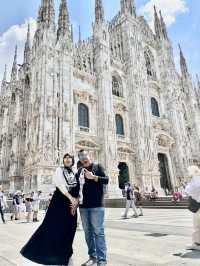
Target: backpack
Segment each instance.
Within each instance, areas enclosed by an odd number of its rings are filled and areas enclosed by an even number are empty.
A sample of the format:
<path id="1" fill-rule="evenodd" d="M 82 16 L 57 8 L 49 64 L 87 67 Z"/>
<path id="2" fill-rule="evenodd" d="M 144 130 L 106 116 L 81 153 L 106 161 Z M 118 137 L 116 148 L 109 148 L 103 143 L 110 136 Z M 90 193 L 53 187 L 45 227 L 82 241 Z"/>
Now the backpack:
<path id="1" fill-rule="evenodd" d="M 188 202 L 188 208 L 191 212 L 195 213 L 199 211 L 198 210 L 200 209 L 200 203 L 199 203 L 190 196 L 189 195 Z"/>

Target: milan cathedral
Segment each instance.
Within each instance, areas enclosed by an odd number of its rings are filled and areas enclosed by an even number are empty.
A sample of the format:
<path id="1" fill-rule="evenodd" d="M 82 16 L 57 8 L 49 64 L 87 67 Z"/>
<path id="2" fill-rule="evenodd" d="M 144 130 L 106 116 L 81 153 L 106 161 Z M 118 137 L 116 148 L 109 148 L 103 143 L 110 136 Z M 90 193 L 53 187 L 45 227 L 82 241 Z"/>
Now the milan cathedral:
<path id="1" fill-rule="evenodd" d="M 91 38 L 82 41 L 81 34 L 77 43 L 73 42 L 73 28 L 70 23 L 67 1 L 61 0 L 58 22 L 55 22 L 55 8 L 53 0 L 42 0 L 37 19 L 37 27 L 32 44 L 30 38 L 30 28 L 28 28 L 27 37 L 24 50 L 24 61 L 20 66 L 17 61 L 17 46 L 15 52 L 10 80 L 7 79 L 6 68 L 2 82 L 0 96 L 0 180 L 5 190 L 12 192 L 18 189 L 26 191 L 39 189 L 47 193 L 52 187 L 52 177 L 56 168 L 62 161 L 63 154 L 69 152 L 77 156 L 77 152 L 81 149 L 88 150 L 93 159 L 102 163 L 105 167 L 110 177 L 109 195 L 116 198 L 118 194 L 118 163 L 123 163 L 128 167 L 131 182 L 137 184 L 143 189 L 155 187 L 161 194 L 164 190 L 171 190 L 179 184 L 179 177 L 187 178 L 187 168 L 189 164 L 200 164 L 200 81 L 194 84 L 188 69 L 186 60 L 180 46 L 180 62 L 181 74 L 176 70 L 172 46 L 161 11 L 154 10 L 155 28 L 154 33 L 143 17 L 136 14 L 135 4 L 133 0 L 121 0 L 121 7 L 117 15 L 109 22 L 105 21 L 104 8 L 102 0 L 96 0 L 95 7 L 95 19 Z"/>

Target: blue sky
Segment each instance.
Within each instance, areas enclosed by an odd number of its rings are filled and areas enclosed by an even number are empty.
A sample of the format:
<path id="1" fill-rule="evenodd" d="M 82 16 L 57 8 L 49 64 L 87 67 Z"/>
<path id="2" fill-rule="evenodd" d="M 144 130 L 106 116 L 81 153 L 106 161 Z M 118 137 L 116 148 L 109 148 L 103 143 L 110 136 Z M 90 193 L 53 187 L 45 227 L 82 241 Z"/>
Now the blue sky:
<path id="1" fill-rule="evenodd" d="M 200 22 L 198 18 L 200 9 L 200 0 L 135 0 L 138 14 L 145 16 L 150 25 L 152 25 L 152 20 L 153 4 L 156 4 L 162 11 L 168 26 L 168 31 L 174 47 L 175 60 L 178 68 L 178 53 L 177 44 L 180 43 L 188 63 L 189 69 L 194 77 L 196 73 L 200 74 Z M 6 62 L 10 68 L 12 60 L 15 42 L 19 44 L 19 61 L 22 60 L 23 45 L 26 34 L 26 24 L 29 19 L 32 18 L 31 23 L 34 29 L 35 27 L 35 22 L 33 19 L 37 18 L 38 7 L 39 7 L 41 0 L 8 0 L 1 2 L 0 17 L 0 78 L 2 77 L 3 67 Z M 94 20 L 94 0 L 68 0 L 68 4 L 70 12 L 71 21 L 74 26 L 75 38 L 77 38 L 78 30 L 78 25 L 81 25 L 82 37 L 85 38 L 91 35 L 91 25 Z M 120 7 L 120 0 L 103 0 L 104 4 L 106 17 L 109 20 L 117 13 Z M 56 6 L 56 11 L 58 11 L 60 0 L 55 0 Z"/>

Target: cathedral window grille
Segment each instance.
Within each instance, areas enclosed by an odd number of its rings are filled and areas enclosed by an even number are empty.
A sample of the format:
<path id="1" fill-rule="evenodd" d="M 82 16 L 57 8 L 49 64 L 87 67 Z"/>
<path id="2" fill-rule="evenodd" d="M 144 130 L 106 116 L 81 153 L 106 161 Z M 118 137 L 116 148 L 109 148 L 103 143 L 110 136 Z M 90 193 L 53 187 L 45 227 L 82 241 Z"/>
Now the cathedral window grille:
<path id="1" fill-rule="evenodd" d="M 78 121 L 79 127 L 84 128 L 89 128 L 89 111 L 88 107 L 84 104 L 83 105 L 82 103 L 78 105 Z"/>
<path id="2" fill-rule="evenodd" d="M 120 97 L 123 97 L 122 86 L 120 81 L 114 76 L 112 78 L 112 89 L 113 95 Z"/>
<path id="3" fill-rule="evenodd" d="M 117 135 L 119 135 L 124 136 L 125 135 L 124 132 L 124 125 L 122 116 L 120 114 L 116 114 L 115 118 L 116 122 L 116 131 Z"/>
<path id="4" fill-rule="evenodd" d="M 151 100 L 151 104 L 152 114 L 155 116 L 160 117 L 159 107 L 158 103 L 156 99 L 152 97 Z"/>
<path id="5" fill-rule="evenodd" d="M 147 74 L 147 76 L 155 80 L 156 78 L 156 74 L 154 68 L 154 59 L 152 53 L 151 54 L 150 50 L 146 51 L 145 50 L 144 54 L 146 66 Z"/>

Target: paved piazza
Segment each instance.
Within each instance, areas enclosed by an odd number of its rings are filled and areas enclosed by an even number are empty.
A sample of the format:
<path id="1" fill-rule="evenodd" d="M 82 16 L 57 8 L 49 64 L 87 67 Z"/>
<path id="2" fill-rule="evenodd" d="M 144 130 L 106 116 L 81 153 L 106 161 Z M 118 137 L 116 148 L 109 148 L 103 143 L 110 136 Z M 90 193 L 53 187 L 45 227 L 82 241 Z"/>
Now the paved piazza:
<path id="1" fill-rule="evenodd" d="M 155 266 L 160 265 L 177 266 L 181 265 L 190 266 L 200 266 L 200 252 L 196 251 L 188 251 L 185 249 L 186 245 L 191 243 L 192 225 L 192 215 L 186 210 L 182 210 L 144 209 L 145 216 L 137 219 L 133 218 L 125 220 L 121 220 L 122 209 L 106 209 L 106 231 L 109 253 L 109 266 Z M 34 266 L 38 265 L 25 260 L 19 254 L 20 249 L 39 225 L 40 224 L 28 224 L 21 221 L 19 222 L 8 222 L 6 225 L 0 224 L 0 266 Z M 87 251 L 84 239 L 83 231 L 79 230 L 76 235 L 74 246 L 74 266 L 80 266 L 83 261 L 87 258 Z M 41 220 L 43 215 L 41 212 Z"/>

